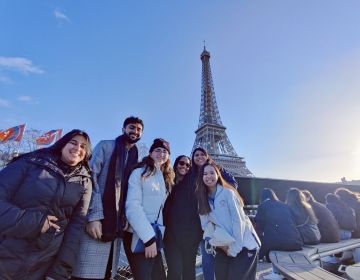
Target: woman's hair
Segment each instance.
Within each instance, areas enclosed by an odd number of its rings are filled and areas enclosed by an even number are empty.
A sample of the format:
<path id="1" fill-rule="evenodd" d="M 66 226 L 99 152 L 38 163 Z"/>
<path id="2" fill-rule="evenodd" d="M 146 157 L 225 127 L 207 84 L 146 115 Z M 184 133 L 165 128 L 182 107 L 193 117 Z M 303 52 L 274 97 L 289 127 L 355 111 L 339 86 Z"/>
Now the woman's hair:
<path id="1" fill-rule="evenodd" d="M 309 190 L 301 190 L 301 191 L 305 197 L 306 199 L 306 201 L 312 202 L 316 202 L 316 200 L 312 194 Z"/>
<path id="2" fill-rule="evenodd" d="M 77 129 L 74 129 L 67 133 L 50 147 L 43 149 L 53 152 L 58 155 L 61 156 L 62 149 L 64 148 L 66 144 L 74 138 L 74 137 L 79 135 L 84 137 L 86 140 L 86 152 L 84 160 L 89 161 L 92 155 L 90 138 L 87 133 L 81 130 Z"/>
<path id="3" fill-rule="evenodd" d="M 339 205 L 339 206 L 344 208 L 348 207 L 340 198 L 338 195 L 331 193 L 327 193 L 325 196 L 326 205 L 327 204 L 334 204 Z"/>
<path id="4" fill-rule="evenodd" d="M 312 223 L 317 223 L 317 219 L 310 204 L 306 202 L 306 199 L 303 193 L 297 188 L 290 188 L 287 193 L 286 198 L 286 204 L 291 208 L 292 212 L 293 213 L 298 224 L 303 223 L 309 218 Z"/>
<path id="5" fill-rule="evenodd" d="M 272 201 L 279 201 L 279 200 L 275 192 L 270 188 L 265 188 L 261 191 L 260 198 L 260 202 L 262 203 L 266 200 L 268 199 Z"/>
<path id="6" fill-rule="evenodd" d="M 59 140 L 49 147 L 44 148 L 36 150 L 32 152 L 24 154 L 14 160 L 14 161 L 21 157 L 26 156 L 32 154 L 44 154 L 49 153 L 58 157 L 61 158 L 62 152 L 63 149 L 68 142 L 72 140 L 75 136 L 79 135 L 84 137 L 86 140 L 86 146 L 85 151 L 86 151 L 84 159 L 80 162 L 88 171 L 90 171 L 89 162 L 91 158 L 92 154 L 92 148 L 90 138 L 88 134 L 84 131 L 78 129 L 74 129 L 67 133 L 61 138 Z"/>
<path id="7" fill-rule="evenodd" d="M 156 170 L 155 163 L 153 159 L 149 156 L 144 157 L 141 162 L 137 164 L 134 168 L 134 169 L 144 167 L 144 171 L 141 174 L 142 177 L 146 178 L 155 174 Z M 170 159 L 168 159 L 165 163 L 161 165 L 160 170 L 162 171 L 166 187 L 169 192 L 174 184 L 174 182 L 175 174 L 170 164 Z"/>
<path id="8" fill-rule="evenodd" d="M 211 159 L 207 151 L 204 149 L 200 147 L 198 147 L 194 149 L 192 153 L 191 159 L 191 163 L 193 167 L 197 167 L 196 169 L 198 169 L 197 165 L 195 164 L 194 160 L 194 156 L 196 151 L 200 151 L 204 153 L 206 157 L 207 160 Z"/>
<path id="9" fill-rule="evenodd" d="M 218 177 L 218 179 L 217 183 L 225 188 L 232 190 L 235 193 L 239 200 L 241 206 L 245 205 L 244 204 L 243 201 L 241 197 L 235 188 L 226 182 L 223 178 L 219 169 L 215 163 L 213 162 L 206 162 L 201 168 L 199 175 L 197 179 L 196 188 L 196 193 L 198 201 L 199 209 L 199 213 L 200 215 L 204 215 L 210 213 L 211 211 L 210 205 L 208 200 L 209 194 L 208 188 L 203 181 L 203 176 L 205 167 L 208 166 L 212 166 L 214 169 Z"/>
<path id="10" fill-rule="evenodd" d="M 341 200 L 350 206 L 355 206 L 353 205 L 359 202 L 360 202 L 360 199 L 358 193 L 353 192 L 346 188 L 337 188 L 334 193 L 338 196 L 339 196 Z"/>
<path id="11" fill-rule="evenodd" d="M 173 167 L 174 173 L 175 171 L 175 176 L 174 181 L 177 182 L 178 178 L 179 174 L 178 176 L 177 166 L 179 162 L 182 158 L 186 158 L 188 159 L 190 164 L 190 168 L 188 172 L 189 173 L 191 169 L 191 161 L 190 157 L 189 157 L 185 155 L 181 155 L 177 157 L 174 162 Z"/>

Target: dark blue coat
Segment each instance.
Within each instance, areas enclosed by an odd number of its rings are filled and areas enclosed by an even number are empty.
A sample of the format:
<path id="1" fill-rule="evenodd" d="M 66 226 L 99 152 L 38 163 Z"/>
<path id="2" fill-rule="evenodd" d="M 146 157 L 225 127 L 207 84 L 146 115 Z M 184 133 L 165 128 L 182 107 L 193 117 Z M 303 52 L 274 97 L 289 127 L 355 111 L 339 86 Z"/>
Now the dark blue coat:
<path id="1" fill-rule="evenodd" d="M 84 230 L 84 226 L 91 193 L 91 179 L 88 171 L 83 167 L 77 168 L 66 174 L 60 169 L 55 158 L 48 154 L 31 153 L 10 164 L 0 172 L 0 271 L 1 279 L 34 280 L 42 280 L 46 275 L 56 279 L 67 279 L 71 274 L 72 267 L 76 259 L 76 254 L 78 250 L 80 232 Z M 61 228 L 59 233 L 55 234 L 51 230 L 41 235 L 41 230 L 48 214 L 58 217 L 57 223 Z"/>
<path id="2" fill-rule="evenodd" d="M 267 200 L 259 205 L 255 219 L 256 227 L 258 231 L 262 244 L 260 252 L 260 257 L 264 256 L 268 257 L 269 250 L 279 250 L 284 251 L 301 250 L 303 245 L 302 239 L 293 219 L 289 207 L 285 204 L 279 201 L 271 200 Z"/>
<path id="3" fill-rule="evenodd" d="M 222 176 L 224 180 L 235 188 L 238 189 L 238 184 L 236 180 L 232 174 L 224 168 L 222 167 L 221 166 L 220 171 Z"/>

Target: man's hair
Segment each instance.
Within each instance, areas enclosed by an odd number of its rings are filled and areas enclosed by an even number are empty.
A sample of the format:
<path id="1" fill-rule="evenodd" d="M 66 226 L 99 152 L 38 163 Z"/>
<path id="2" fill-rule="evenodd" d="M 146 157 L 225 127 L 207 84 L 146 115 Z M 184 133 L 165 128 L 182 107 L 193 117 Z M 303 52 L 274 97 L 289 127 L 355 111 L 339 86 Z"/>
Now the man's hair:
<path id="1" fill-rule="evenodd" d="M 135 123 L 139 124 L 143 127 L 141 128 L 144 129 L 144 125 L 142 120 L 140 118 L 132 116 L 131 116 L 127 118 L 126 118 L 123 124 L 123 128 L 125 128 L 128 124 Z"/>

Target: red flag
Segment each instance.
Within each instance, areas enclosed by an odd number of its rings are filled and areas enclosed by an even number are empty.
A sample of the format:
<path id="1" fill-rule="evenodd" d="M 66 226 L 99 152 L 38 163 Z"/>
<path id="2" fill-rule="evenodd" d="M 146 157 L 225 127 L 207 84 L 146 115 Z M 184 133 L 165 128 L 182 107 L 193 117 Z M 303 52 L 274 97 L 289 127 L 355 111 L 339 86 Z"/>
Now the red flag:
<path id="1" fill-rule="evenodd" d="M 0 143 L 12 140 L 12 141 L 16 141 L 20 142 L 22 139 L 26 124 L 22 124 L 22 125 L 17 126 L 3 130 L 0 130 Z"/>
<path id="2" fill-rule="evenodd" d="M 62 131 L 62 129 L 58 129 L 57 132 L 56 141 L 58 141 L 62 136 L 63 129 Z"/>
<path id="3" fill-rule="evenodd" d="M 41 136 L 37 138 L 36 137 L 36 141 L 37 145 L 49 145 L 55 142 L 61 138 L 62 134 L 62 129 L 58 129 L 56 130 L 51 130 L 45 133 Z"/>

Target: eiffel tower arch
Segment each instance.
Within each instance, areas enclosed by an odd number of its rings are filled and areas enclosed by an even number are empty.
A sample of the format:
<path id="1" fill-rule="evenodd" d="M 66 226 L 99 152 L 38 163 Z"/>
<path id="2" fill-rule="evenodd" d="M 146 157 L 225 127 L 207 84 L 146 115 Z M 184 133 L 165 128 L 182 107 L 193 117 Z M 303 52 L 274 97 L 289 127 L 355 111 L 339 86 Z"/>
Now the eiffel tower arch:
<path id="1" fill-rule="evenodd" d="M 238 156 L 229 139 L 226 133 L 226 127 L 222 124 L 216 100 L 210 65 L 210 54 L 205 47 L 200 57 L 202 62 L 202 76 L 201 99 L 200 114 L 198 128 L 195 132 L 196 136 L 192 151 L 196 148 L 199 147 L 206 149 L 214 161 L 218 164 L 222 166 L 237 177 L 254 177 L 254 176 L 247 167 L 243 157 Z"/>

